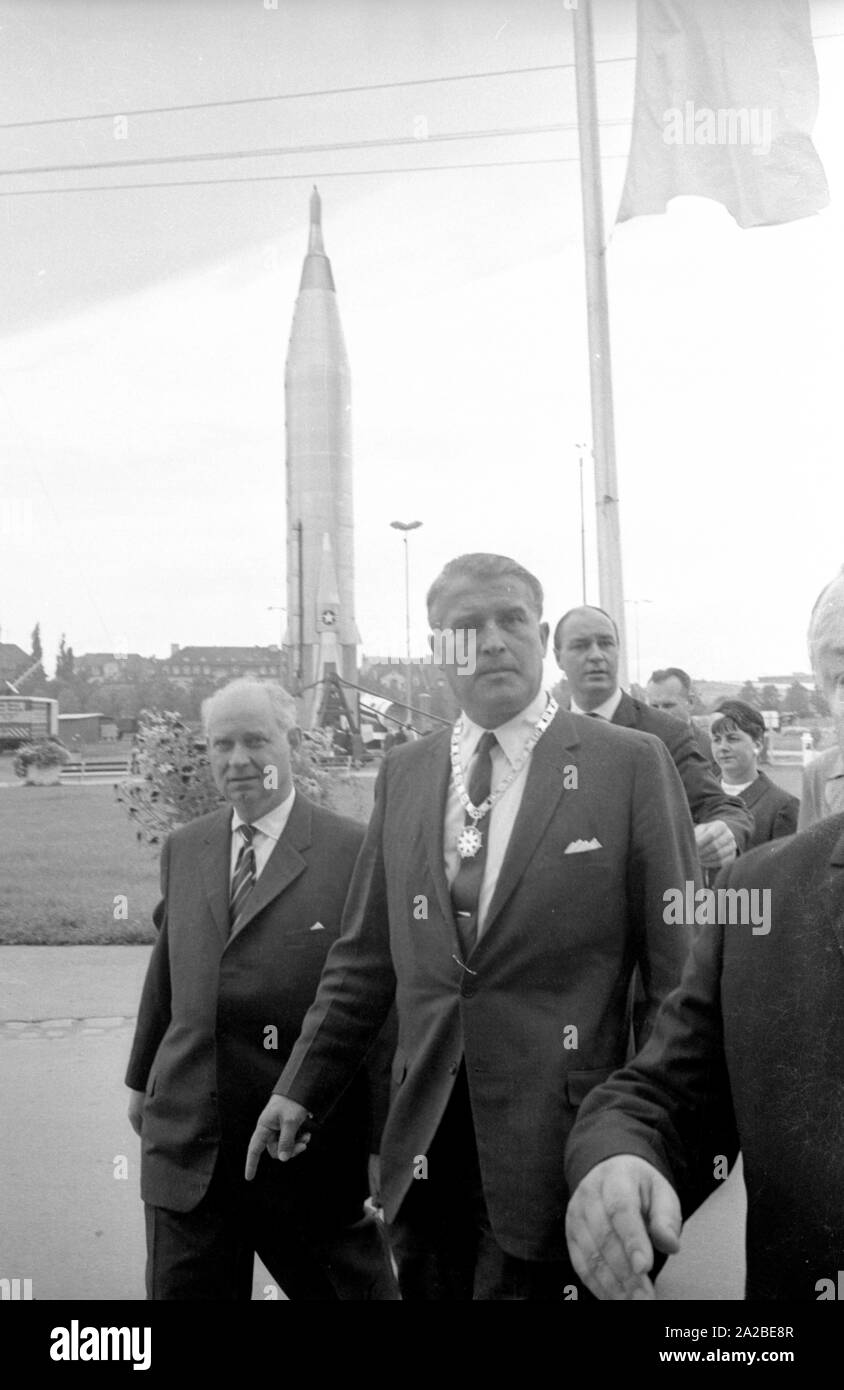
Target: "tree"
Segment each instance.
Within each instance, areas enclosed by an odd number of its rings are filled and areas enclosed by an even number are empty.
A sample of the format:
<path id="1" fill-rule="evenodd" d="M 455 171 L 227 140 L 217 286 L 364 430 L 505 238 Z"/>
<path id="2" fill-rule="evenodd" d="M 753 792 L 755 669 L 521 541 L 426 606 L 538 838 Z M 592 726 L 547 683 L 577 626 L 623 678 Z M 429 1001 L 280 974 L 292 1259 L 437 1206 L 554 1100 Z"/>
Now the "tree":
<path id="1" fill-rule="evenodd" d="M 744 684 L 739 692 L 738 698 L 756 709 L 761 709 L 760 697 L 753 683 L 748 680 Z"/>
<path id="2" fill-rule="evenodd" d="M 43 657 L 43 651 L 40 634 L 40 622 L 37 621 L 31 635 L 31 652 L 33 660 L 40 662 Z"/>
<path id="3" fill-rule="evenodd" d="M 797 681 L 793 681 L 782 701 L 782 711 L 792 713 L 801 718 L 809 718 L 812 712 L 807 689 Z"/>
<path id="4" fill-rule="evenodd" d="M 830 714 L 830 708 L 827 700 L 823 693 L 820 689 L 816 689 L 810 692 L 809 697 L 810 704 L 814 713 L 821 717 L 828 717 Z"/>
<path id="5" fill-rule="evenodd" d="M 99 687 L 92 682 L 85 669 L 65 677 L 59 677 L 48 683 L 48 692 L 50 696 L 57 699 L 61 713 L 83 713 L 99 709 Z"/>
<path id="6" fill-rule="evenodd" d="M 72 681 L 74 674 L 75 660 L 72 647 L 67 646 L 64 632 L 61 637 L 57 655 L 55 676 L 58 681 L 66 683 Z"/>
<path id="7" fill-rule="evenodd" d="M 766 710 L 777 711 L 781 710 L 781 705 L 779 693 L 777 687 L 771 684 L 768 684 L 763 687 L 760 698 L 761 700 L 761 708 Z"/>

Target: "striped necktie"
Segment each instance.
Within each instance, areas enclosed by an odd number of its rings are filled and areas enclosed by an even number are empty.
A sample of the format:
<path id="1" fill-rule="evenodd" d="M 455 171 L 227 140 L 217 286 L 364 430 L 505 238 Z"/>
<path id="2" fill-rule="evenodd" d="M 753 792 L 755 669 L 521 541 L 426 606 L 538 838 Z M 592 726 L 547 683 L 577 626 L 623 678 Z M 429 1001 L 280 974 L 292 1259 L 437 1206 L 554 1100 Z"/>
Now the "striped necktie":
<path id="1" fill-rule="evenodd" d="M 255 828 L 248 824 L 240 824 L 236 827 L 243 840 L 238 853 L 231 887 L 230 902 L 230 936 L 234 934 L 239 926 L 245 909 L 246 901 L 256 881 L 256 863 L 253 842 Z"/>
<path id="2" fill-rule="evenodd" d="M 472 858 L 461 859 L 458 871 L 451 885 L 451 898 L 455 910 L 456 924 L 464 961 L 468 959 L 477 941 L 479 900 L 488 848 L 489 812 L 479 823 L 466 812 L 464 826 L 478 825 L 483 837 L 481 847 Z M 470 801 L 476 808 L 490 795 L 492 770 L 491 752 L 498 742 L 494 733 L 486 731 L 479 740 L 468 792 Z"/>

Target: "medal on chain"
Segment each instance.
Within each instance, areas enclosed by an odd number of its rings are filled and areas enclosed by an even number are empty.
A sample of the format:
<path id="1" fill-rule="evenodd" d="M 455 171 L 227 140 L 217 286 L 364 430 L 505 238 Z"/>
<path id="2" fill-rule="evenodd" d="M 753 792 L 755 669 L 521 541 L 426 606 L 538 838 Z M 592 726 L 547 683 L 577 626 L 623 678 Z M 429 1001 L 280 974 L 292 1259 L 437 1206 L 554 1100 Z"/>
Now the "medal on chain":
<path id="1" fill-rule="evenodd" d="M 478 823 L 486 816 L 512 783 L 526 762 L 529 755 L 551 722 L 558 709 L 557 701 L 552 696 L 526 744 L 521 757 L 505 779 L 478 807 L 474 806 L 467 792 L 459 755 L 459 746 L 462 729 L 462 721 L 458 720 L 452 732 L 451 747 L 452 776 L 461 804 L 468 815 L 472 818 L 473 824 L 463 826 L 458 836 L 456 847 L 461 860 L 473 859 L 483 847 L 483 834 Z"/>

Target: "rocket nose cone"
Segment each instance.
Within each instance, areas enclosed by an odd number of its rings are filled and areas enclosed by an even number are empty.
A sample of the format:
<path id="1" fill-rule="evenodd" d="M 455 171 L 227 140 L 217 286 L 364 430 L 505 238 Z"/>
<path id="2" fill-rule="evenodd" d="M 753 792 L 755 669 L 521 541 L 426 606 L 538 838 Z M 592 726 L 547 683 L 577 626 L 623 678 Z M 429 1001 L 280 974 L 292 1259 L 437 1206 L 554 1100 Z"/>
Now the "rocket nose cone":
<path id="1" fill-rule="evenodd" d="M 315 185 L 310 200 L 310 223 L 308 253 L 325 255 L 322 232 L 321 219 L 321 198 Z"/>

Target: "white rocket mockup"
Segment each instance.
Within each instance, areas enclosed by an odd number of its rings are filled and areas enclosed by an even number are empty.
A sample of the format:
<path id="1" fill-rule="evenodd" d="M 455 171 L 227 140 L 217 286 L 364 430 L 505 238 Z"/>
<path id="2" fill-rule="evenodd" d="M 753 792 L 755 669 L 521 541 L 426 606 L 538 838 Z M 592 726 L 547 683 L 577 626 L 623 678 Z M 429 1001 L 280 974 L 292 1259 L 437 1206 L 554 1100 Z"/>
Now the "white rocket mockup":
<path id="1" fill-rule="evenodd" d="M 290 335 L 285 372 L 287 540 L 287 599 L 288 623 L 284 645 L 293 688 L 302 694 L 301 718 L 304 728 L 313 724 L 322 696 L 321 679 L 332 669 L 346 679 L 356 682 L 358 634 L 354 612 L 354 555 L 350 375 L 331 267 L 324 250 L 321 222 L 321 200 L 315 187 L 310 200 L 310 233 Z"/>

